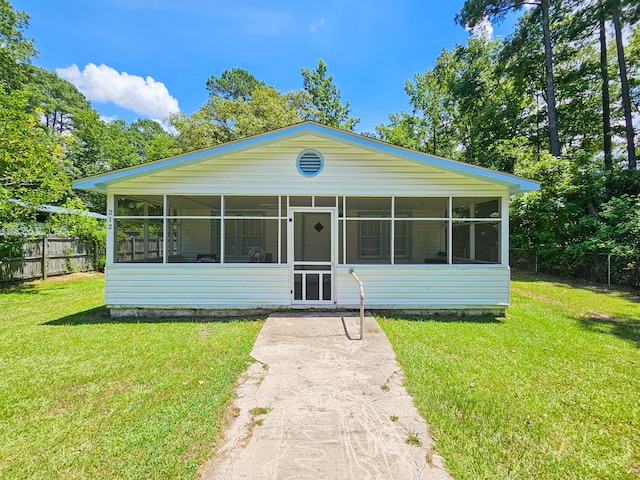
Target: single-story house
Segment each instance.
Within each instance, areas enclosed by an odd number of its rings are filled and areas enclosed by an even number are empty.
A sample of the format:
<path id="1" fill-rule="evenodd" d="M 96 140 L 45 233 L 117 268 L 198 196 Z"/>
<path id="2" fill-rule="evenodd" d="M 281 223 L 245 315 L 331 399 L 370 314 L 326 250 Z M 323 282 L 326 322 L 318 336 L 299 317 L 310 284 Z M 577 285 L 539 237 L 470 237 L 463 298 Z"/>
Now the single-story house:
<path id="1" fill-rule="evenodd" d="M 202 150 L 76 181 L 73 187 L 106 194 L 108 227 L 105 300 L 113 315 L 168 312 L 172 315 L 208 315 L 225 310 L 311 308 L 334 309 L 358 308 L 360 291 L 349 270 L 354 270 L 364 284 L 367 309 L 501 313 L 509 305 L 509 195 L 540 189 L 537 182 L 511 175 L 402 148 L 367 137 L 312 122 L 303 123 Z"/>

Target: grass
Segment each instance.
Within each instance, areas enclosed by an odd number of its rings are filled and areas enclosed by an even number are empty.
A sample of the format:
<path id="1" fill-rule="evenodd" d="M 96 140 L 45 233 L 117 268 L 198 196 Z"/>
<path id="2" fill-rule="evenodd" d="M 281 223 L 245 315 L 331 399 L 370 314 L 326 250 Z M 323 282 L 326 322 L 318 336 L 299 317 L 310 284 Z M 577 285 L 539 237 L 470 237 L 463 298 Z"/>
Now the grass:
<path id="1" fill-rule="evenodd" d="M 527 276 L 517 276 L 512 283 L 512 304 L 505 318 L 427 318 L 420 320 L 405 318 L 380 318 L 380 323 L 392 343 L 406 376 L 405 382 L 419 410 L 429 423 L 447 466 L 456 479 L 639 479 L 640 472 L 640 297 L 629 292 L 604 289 Z"/>
<path id="2" fill-rule="evenodd" d="M 122 479 L 157 478 L 194 478 L 199 465 L 211 455 L 220 434 L 238 375 L 247 367 L 251 348 L 261 325 L 260 321 L 203 322 L 194 320 L 109 319 L 102 305 L 103 278 L 98 275 L 82 275 L 75 278 L 54 279 L 0 291 L 0 478 L 68 478 Z"/>

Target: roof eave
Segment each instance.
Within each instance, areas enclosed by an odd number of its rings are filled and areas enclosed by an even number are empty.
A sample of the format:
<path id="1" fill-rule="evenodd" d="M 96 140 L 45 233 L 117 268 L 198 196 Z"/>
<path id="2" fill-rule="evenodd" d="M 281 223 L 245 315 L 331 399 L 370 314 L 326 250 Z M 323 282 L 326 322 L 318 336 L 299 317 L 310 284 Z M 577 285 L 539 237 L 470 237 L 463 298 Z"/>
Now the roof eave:
<path id="1" fill-rule="evenodd" d="M 253 148 L 275 141 L 280 141 L 306 134 L 312 134 L 322 138 L 335 140 L 337 138 L 346 143 L 366 150 L 385 153 L 391 156 L 442 169 L 446 171 L 471 177 L 480 180 L 508 187 L 510 195 L 539 190 L 540 183 L 513 175 L 423 153 L 386 143 L 379 140 L 312 122 L 304 122 L 298 124 L 201 150 L 120 170 L 78 180 L 72 183 L 74 188 L 106 194 L 109 185 L 170 169 L 177 165 L 184 166 Z"/>

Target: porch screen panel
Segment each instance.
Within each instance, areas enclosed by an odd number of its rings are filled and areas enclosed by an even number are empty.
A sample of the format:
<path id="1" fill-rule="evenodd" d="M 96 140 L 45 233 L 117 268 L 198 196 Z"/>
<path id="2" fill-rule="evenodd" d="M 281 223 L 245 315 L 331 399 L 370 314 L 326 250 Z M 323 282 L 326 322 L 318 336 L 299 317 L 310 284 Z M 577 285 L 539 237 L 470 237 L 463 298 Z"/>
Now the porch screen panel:
<path id="1" fill-rule="evenodd" d="M 346 260 L 348 264 L 391 264 L 391 232 L 392 202 L 391 197 L 346 197 L 346 244 L 344 248 L 346 252 Z"/>
<path id="2" fill-rule="evenodd" d="M 163 261 L 164 251 L 164 237 L 163 224 L 164 197 L 160 195 L 148 195 L 124 196 L 116 195 L 115 200 L 114 239 L 114 263 L 154 263 Z"/>
<path id="3" fill-rule="evenodd" d="M 220 261 L 220 219 L 179 218 L 177 219 L 169 219 L 168 223 L 169 227 L 168 238 L 168 259 L 169 263 L 216 263 Z"/>
<path id="4" fill-rule="evenodd" d="M 163 260 L 164 250 L 163 219 L 132 219 L 115 219 L 115 234 L 116 238 L 115 259 L 115 263 L 161 263 Z"/>
<path id="5" fill-rule="evenodd" d="M 224 262 L 229 263 L 270 263 L 277 262 L 278 256 L 278 230 L 281 226 L 279 219 L 243 218 L 230 219 L 225 218 L 224 222 L 225 228 L 225 243 Z M 283 241 L 287 241 L 285 236 Z"/>
<path id="6" fill-rule="evenodd" d="M 224 226 L 224 263 L 272 263 L 278 261 L 279 242 L 282 238 L 280 221 L 281 217 L 281 199 L 277 196 L 225 196 L 223 212 Z"/>
<path id="7" fill-rule="evenodd" d="M 177 196 L 171 195 L 167 197 L 168 209 L 167 216 L 194 216 L 217 217 L 221 216 L 221 200 L 220 196 L 191 196 L 185 195 Z"/>
<path id="8" fill-rule="evenodd" d="M 115 205 L 116 217 L 162 217 L 163 213 L 163 196 L 159 195 L 122 196 L 115 196 Z"/>
<path id="9" fill-rule="evenodd" d="M 395 256 L 393 261 L 397 264 L 440 264 L 447 263 L 447 248 L 448 222 L 444 220 L 420 220 L 396 219 L 395 226 L 394 250 Z"/>
<path id="10" fill-rule="evenodd" d="M 501 222 L 479 221 L 469 221 L 467 222 L 454 222 L 452 229 L 453 259 L 453 263 L 501 263 Z"/>
<path id="11" fill-rule="evenodd" d="M 394 202 L 395 206 L 395 217 L 405 217 L 426 219 L 431 218 L 448 218 L 448 197 L 396 197 Z"/>
<path id="12" fill-rule="evenodd" d="M 277 196 L 224 196 L 224 217 L 249 216 L 253 216 L 257 215 L 267 217 L 279 217 L 279 204 Z"/>
<path id="13" fill-rule="evenodd" d="M 359 220 L 348 219 L 346 223 L 346 260 L 348 264 L 391 264 L 391 220 L 369 219 L 357 219 Z"/>
<path id="14" fill-rule="evenodd" d="M 496 197 L 453 197 L 452 202 L 453 207 L 452 216 L 454 220 L 452 224 L 452 259 L 453 263 L 477 264 L 482 263 L 488 263 L 492 264 L 501 263 L 501 233 L 502 223 L 498 220 L 502 217 L 501 206 L 501 199 Z"/>
<path id="15" fill-rule="evenodd" d="M 483 197 L 454 197 L 452 200 L 453 207 L 452 218 L 500 218 L 501 214 L 500 207 L 501 203 L 500 198 L 492 197 L 487 198 Z"/>
<path id="16" fill-rule="evenodd" d="M 346 204 L 347 208 L 346 213 L 347 218 L 355 218 L 364 216 L 371 217 L 376 217 L 391 218 L 391 198 L 387 197 L 346 197 Z"/>

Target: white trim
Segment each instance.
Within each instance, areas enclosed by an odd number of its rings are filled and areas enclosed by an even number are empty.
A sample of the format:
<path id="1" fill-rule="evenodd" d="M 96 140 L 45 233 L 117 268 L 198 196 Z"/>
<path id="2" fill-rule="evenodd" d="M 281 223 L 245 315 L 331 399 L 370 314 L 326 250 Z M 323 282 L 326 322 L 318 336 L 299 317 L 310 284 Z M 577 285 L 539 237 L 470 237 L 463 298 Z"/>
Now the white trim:
<path id="1" fill-rule="evenodd" d="M 115 198 L 114 194 L 107 194 L 107 227 L 106 258 L 105 264 L 108 266 L 113 265 L 115 261 L 116 227 L 115 218 Z"/>
<path id="2" fill-rule="evenodd" d="M 336 302 L 336 286 L 337 246 L 338 231 L 336 223 L 337 212 L 335 207 L 289 207 L 288 223 L 290 240 L 287 245 L 288 255 L 288 263 L 290 270 L 290 285 L 291 305 L 294 307 L 333 306 Z M 295 213 L 330 214 L 331 233 L 330 237 L 331 261 L 305 262 L 295 262 Z M 295 300 L 295 277 L 296 273 L 302 273 L 304 278 L 304 272 L 315 274 L 321 271 L 303 271 L 297 272 L 295 267 L 301 265 L 325 265 L 330 266 L 330 270 L 322 270 L 323 274 L 330 273 L 331 277 L 331 300 L 322 300 L 323 293 L 322 282 L 322 274 L 319 275 L 319 300 L 315 301 L 305 300 L 305 281 L 302 282 L 302 300 Z"/>

